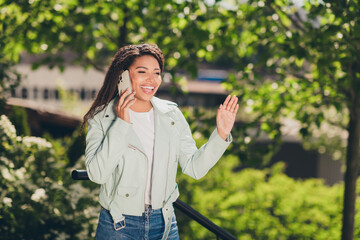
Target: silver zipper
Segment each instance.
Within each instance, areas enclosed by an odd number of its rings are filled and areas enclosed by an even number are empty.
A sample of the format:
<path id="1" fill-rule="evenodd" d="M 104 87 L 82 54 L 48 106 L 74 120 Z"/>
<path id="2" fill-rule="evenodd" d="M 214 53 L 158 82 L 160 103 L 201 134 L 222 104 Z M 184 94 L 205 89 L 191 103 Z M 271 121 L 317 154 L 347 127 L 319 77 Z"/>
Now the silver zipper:
<path id="1" fill-rule="evenodd" d="M 142 153 L 146 158 L 148 161 L 147 156 L 143 151 L 136 147 L 130 144 L 128 144 L 128 147 L 134 150 L 136 150 Z"/>
<path id="2" fill-rule="evenodd" d="M 169 148 L 168 154 L 167 169 L 166 174 L 166 178 L 165 191 L 163 203 L 163 208 L 166 202 L 165 199 L 166 201 L 166 197 L 168 182 L 169 167 L 170 157 L 170 143 L 169 141 L 169 146 L 168 150 Z"/>
<path id="3" fill-rule="evenodd" d="M 147 180 L 147 174 L 148 162 L 148 158 L 146 154 L 141 150 L 134 146 L 130 144 L 128 144 L 128 147 L 134 150 L 136 150 L 143 154 L 145 156 L 146 162 L 145 177 L 145 185 L 144 185 L 146 188 Z M 145 208 L 145 191 L 144 192 L 144 197 L 143 195 L 144 203 L 144 204 L 143 204 Z"/>

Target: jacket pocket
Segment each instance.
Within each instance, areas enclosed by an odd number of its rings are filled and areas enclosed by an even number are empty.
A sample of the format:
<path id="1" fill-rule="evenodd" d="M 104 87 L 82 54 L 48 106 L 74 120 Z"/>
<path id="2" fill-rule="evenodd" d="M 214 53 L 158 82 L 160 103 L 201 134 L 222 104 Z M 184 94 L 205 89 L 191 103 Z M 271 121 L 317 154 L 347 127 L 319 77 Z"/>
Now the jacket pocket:
<path id="1" fill-rule="evenodd" d="M 135 196 L 136 196 L 138 188 L 136 187 L 119 187 L 117 192 L 119 196 L 124 198 L 126 199 L 131 198 Z"/>

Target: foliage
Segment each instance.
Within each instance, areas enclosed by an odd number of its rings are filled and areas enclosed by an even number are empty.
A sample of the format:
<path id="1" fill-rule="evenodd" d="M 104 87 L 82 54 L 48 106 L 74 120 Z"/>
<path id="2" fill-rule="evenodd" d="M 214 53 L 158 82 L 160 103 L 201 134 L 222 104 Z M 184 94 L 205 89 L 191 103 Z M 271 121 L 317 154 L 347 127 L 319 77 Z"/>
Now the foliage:
<path id="1" fill-rule="evenodd" d="M 203 180 L 196 181 L 179 172 L 178 179 L 182 200 L 240 239 L 338 239 L 340 232 L 339 222 L 341 218 L 342 186 L 327 187 L 319 180 L 296 181 L 283 174 L 283 166 L 279 165 L 262 171 L 249 169 L 234 173 L 233 169 L 238 165 L 238 158 L 230 154 L 222 159 L 208 174 Z M 95 201 L 98 187 L 89 182 L 76 182 L 70 179 L 69 173 L 71 164 L 66 156 L 68 153 L 71 161 L 80 156 L 72 151 L 65 153 L 69 145 L 79 146 L 79 139 L 68 138 L 63 141 L 47 141 L 41 138 L 17 136 L 15 128 L 3 114 L 1 118 L 0 131 L 2 141 L 0 152 L 1 193 L 0 204 L 1 208 L 0 235 L 2 239 L 89 239 L 94 232 L 97 220 L 98 205 Z M 179 228 L 182 239 L 215 239 L 214 235 L 196 223 L 185 218 L 178 213 Z M 202 145 L 207 137 L 197 136 L 197 143 Z M 83 168 L 84 166 L 78 163 L 73 168 Z M 356 236 L 360 236 L 358 231 Z"/>
<path id="2" fill-rule="evenodd" d="M 300 124 L 299 133 L 308 140 L 312 135 L 313 130 L 321 127 L 321 124 L 344 127 L 349 120 L 348 115 L 355 97 L 359 93 L 360 60 L 357 54 L 359 47 L 359 20 L 357 16 L 359 5 L 357 1 L 349 1 L 345 4 L 341 1 L 305 1 L 302 6 L 286 1 L 250 1 L 245 4 L 240 4 L 234 11 L 228 11 L 232 18 L 237 18 L 234 28 L 243 28 L 236 36 L 234 32 L 228 32 L 242 40 L 237 42 L 234 48 L 238 50 L 238 58 L 234 58 L 237 64 L 237 70 L 236 74 L 231 75 L 226 86 L 237 91 L 246 101 L 248 113 L 256 114 L 255 122 L 261 122 L 261 130 L 267 132 L 271 138 L 277 139 L 281 133 L 282 121 L 284 117 L 297 119 Z M 338 119 L 332 114 L 325 114 L 330 108 L 342 116 Z M 224 39 L 226 43 L 232 39 Z"/>
<path id="3" fill-rule="evenodd" d="M 38 56 L 32 60 L 34 69 L 43 64 L 64 69 L 70 56 L 71 63 L 103 70 L 110 58 L 119 47 L 129 43 L 151 42 L 156 43 L 163 49 L 166 57 L 166 69 L 173 74 L 178 71 L 185 70 L 195 77 L 199 61 L 213 63 L 220 67 L 232 68 L 236 71 L 230 77 L 225 86 L 242 97 L 246 113 L 254 116 L 253 122 L 237 126 L 239 137 L 234 149 L 244 162 L 249 165 L 254 163 L 253 156 L 248 155 L 248 145 L 242 139 L 251 144 L 261 132 L 265 132 L 276 142 L 280 141 L 282 121 L 285 116 L 299 120 L 301 136 L 310 138 L 314 129 L 324 124 L 345 126 L 348 120 L 347 114 L 352 90 L 357 92 L 359 79 L 359 60 L 357 55 L 359 32 L 357 13 L 358 1 L 350 1 L 344 5 L 341 1 L 305 1 L 303 5 L 295 5 L 296 1 L 272 1 L 252 0 L 245 3 L 235 1 L 231 4 L 227 4 L 223 1 L 208 2 L 204 1 L 142 1 L 138 0 L 124 1 L 40 1 L 12 1 L 2 0 L 0 16 L 0 39 L 1 71 L 15 79 L 11 66 L 19 62 L 23 52 Z M 1 92 L 10 90 L 10 86 L 16 86 L 15 82 L 0 74 Z M 324 114 L 331 107 L 343 116 L 340 120 Z M 247 129 L 255 127 L 258 131 L 254 137 Z M 259 159 L 256 165 L 262 164 Z M 269 152 L 275 149 L 265 149 Z"/>
<path id="4" fill-rule="evenodd" d="M 25 136 L 18 136 L 14 127 L 5 115 L 2 115 L 0 121 L 0 136 L 1 140 L 0 151 L 0 187 L 1 191 L 0 200 L 0 239 L 88 239 L 94 231 L 97 218 L 98 205 L 96 201 L 96 193 L 94 184 L 77 182 L 73 181 L 70 176 L 70 170 L 67 166 L 67 159 L 64 154 L 65 150 L 60 141 L 51 143 L 42 138 Z M 82 168 L 82 165 L 76 164 L 75 168 Z"/>
<path id="5" fill-rule="evenodd" d="M 4 114 L 6 115 L 10 118 L 9 119 L 15 127 L 17 131 L 17 135 L 22 136 L 29 136 L 31 135 L 31 131 L 29 125 L 27 121 L 27 113 L 25 109 L 17 106 L 11 106 L 9 110 L 4 112 L 4 113 L 0 110 L 0 114 Z"/>
<path id="6" fill-rule="evenodd" d="M 130 43 L 149 42 L 159 44 L 166 57 L 166 69 L 174 75 L 176 71 L 185 70 L 196 77 L 198 60 L 216 61 L 220 57 L 222 52 L 215 53 L 214 45 L 220 47 L 221 43 L 214 36 L 219 30 L 222 19 L 218 19 L 218 6 L 198 0 L 194 1 L 165 1 L 151 0 L 147 1 L 137 0 L 94 1 L 88 0 L 57 1 L 53 0 L 41 1 L 37 0 L 25 1 L 0 0 L 0 60 L 0 93 L 8 93 L 10 89 L 18 85 L 21 76 L 17 74 L 13 67 L 21 61 L 21 56 L 26 53 L 37 57 L 32 57 L 32 63 L 34 70 L 41 65 L 46 65 L 51 68 L 58 67 L 63 71 L 67 63 L 79 64 L 85 68 L 91 67 L 103 71 L 109 60 L 120 47 Z M 223 60 L 218 62 L 226 65 Z"/>
<path id="7" fill-rule="evenodd" d="M 360 128 L 353 131 L 355 121 L 359 126 L 360 118 L 360 79 L 359 39 L 360 33 L 358 12 L 360 6 L 358 0 L 345 1 L 313 0 L 304 1 L 304 5 L 294 5 L 300 1 L 265 0 L 229 1 L 235 4 L 226 5 L 227 1 L 157 1 L 153 0 L 107 1 L 35 1 L 18 1 L 0 0 L 0 93 L 1 97 L 19 82 L 20 77 L 12 67 L 20 61 L 20 52 L 38 55 L 34 68 L 42 64 L 65 69 L 65 53 L 71 52 L 71 62 L 101 70 L 117 48 L 128 43 L 150 42 L 157 43 L 165 52 L 167 70 L 173 74 L 180 70 L 186 70 L 195 76 L 198 62 L 204 61 L 235 69 L 225 86 L 238 94 L 246 105 L 247 114 L 253 114 L 253 122 L 237 126 L 239 138 L 235 138 L 233 150 L 238 149 L 237 153 L 242 161 L 250 163 L 255 159 L 247 151 L 247 143 L 252 144 L 256 137 L 265 132 L 276 142 L 280 142 L 284 117 L 298 120 L 300 127 L 299 133 L 308 141 L 313 136 L 314 130 L 320 129 L 325 125 L 346 128 L 348 132 L 348 147 L 354 145 L 354 149 L 358 149 Z M 357 163 L 359 153 L 348 151 L 347 163 Z M 354 169 L 353 178 L 346 186 L 354 185 L 358 166 L 346 169 Z M 332 139 L 330 146 L 323 144 L 328 150 L 339 144 Z M 343 149 L 336 151 L 339 158 L 344 158 Z M 256 134 L 250 134 L 249 127 L 257 129 Z M 4 102 L 0 98 L 0 108 Z M 326 114 L 334 110 L 335 114 Z"/>
<path id="8" fill-rule="evenodd" d="M 257 170 L 249 168 L 239 172 L 232 171 L 238 164 L 237 157 L 229 155 L 220 160 L 217 164 L 203 179 L 196 181 L 181 173 L 179 168 L 178 179 L 180 194 L 180 199 L 241 240 L 249 239 L 315 239 L 322 240 L 340 239 L 341 233 L 342 203 L 343 186 L 338 184 L 331 187 L 326 185 L 320 179 L 296 180 L 288 177 L 283 173 L 284 169 L 283 163 L 278 163 L 269 169 Z M 215 239 L 215 235 L 196 222 L 189 219 L 178 213 L 178 219 L 181 239 Z M 356 232 L 355 239 L 359 238 L 360 231 Z M 355 229 L 359 229 L 360 223 L 356 222 Z M 358 212 L 356 218 L 360 217 Z"/>
<path id="9" fill-rule="evenodd" d="M 313 129 L 319 129 L 324 124 L 331 126 L 342 127 L 345 121 L 347 133 L 347 143 L 346 156 L 341 155 L 344 151 L 338 150 L 339 158 L 346 159 L 345 185 L 344 192 L 344 213 L 342 239 L 353 239 L 356 192 L 356 181 L 358 176 L 360 133 L 360 60 L 358 53 L 360 46 L 360 21 L 358 15 L 360 8 L 358 0 L 346 1 L 304 1 L 302 5 L 295 1 L 271 1 L 253 0 L 239 5 L 227 13 L 238 20 L 233 24 L 243 29 L 238 35 L 232 32 L 239 40 L 235 47 L 238 51 L 239 63 L 244 63 L 244 58 L 248 64 L 238 64 L 237 73 L 231 76 L 227 85 L 231 89 L 237 89 L 239 94 L 243 96 L 252 111 L 257 114 L 254 122 L 261 122 L 261 129 L 277 142 L 281 137 L 281 130 L 284 117 L 296 119 L 300 124 L 299 133 L 308 141 L 312 136 Z M 341 115 L 339 119 L 329 117 L 323 113 L 335 108 L 337 113 Z"/>

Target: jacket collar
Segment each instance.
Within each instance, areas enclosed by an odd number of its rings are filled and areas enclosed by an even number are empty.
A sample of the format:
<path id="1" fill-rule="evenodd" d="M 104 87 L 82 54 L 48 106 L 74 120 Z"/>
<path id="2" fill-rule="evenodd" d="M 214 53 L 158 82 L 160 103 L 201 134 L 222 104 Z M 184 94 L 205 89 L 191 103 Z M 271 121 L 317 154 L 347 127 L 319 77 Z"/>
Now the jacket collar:
<path id="1" fill-rule="evenodd" d="M 173 106 L 177 106 L 177 104 L 169 101 L 160 99 L 156 97 L 152 97 L 151 102 L 155 110 L 164 114 L 173 110 Z"/>
<path id="2" fill-rule="evenodd" d="M 102 115 L 101 117 L 104 118 L 111 120 L 115 119 L 116 115 L 116 107 L 115 103 L 117 103 L 118 97 L 116 97 L 112 99 L 104 109 L 104 110 L 101 111 Z"/>
<path id="3" fill-rule="evenodd" d="M 160 99 L 156 97 L 152 97 L 152 99 L 150 100 L 154 108 L 154 110 L 163 114 L 165 114 L 173 110 L 173 106 L 177 106 L 177 104 L 173 102 L 165 100 Z M 119 98 L 120 97 L 115 97 L 115 98 L 111 100 L 102 112 L 103 112 L 103 114 L 102 118 L 113 119 L 116 117 L 116 104 Z"/>

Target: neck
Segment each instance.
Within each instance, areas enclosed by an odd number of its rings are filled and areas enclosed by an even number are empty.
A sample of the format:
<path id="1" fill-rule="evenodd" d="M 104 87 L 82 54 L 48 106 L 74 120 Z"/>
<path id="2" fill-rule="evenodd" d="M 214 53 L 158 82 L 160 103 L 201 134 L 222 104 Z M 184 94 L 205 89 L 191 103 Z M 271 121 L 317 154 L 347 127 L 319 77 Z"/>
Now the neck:
<path id="1" fill-rule="evenodd" d="M 129 108 L 135 112 L 147 112 L 151 110 L 152 106 L 151 102 L 149 101 L 144 101 L 137 99 L 136 102 Z"/>

